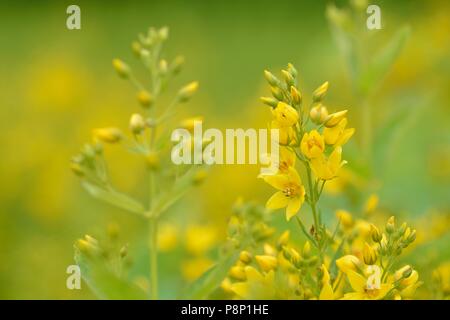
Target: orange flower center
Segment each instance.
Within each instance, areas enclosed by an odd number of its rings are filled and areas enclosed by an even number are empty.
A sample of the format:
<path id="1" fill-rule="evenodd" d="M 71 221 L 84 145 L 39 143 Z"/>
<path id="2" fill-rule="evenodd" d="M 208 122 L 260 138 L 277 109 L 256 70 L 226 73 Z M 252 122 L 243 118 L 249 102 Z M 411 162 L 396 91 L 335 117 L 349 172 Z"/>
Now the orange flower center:
<path id="1" fill-rule="evenodd" d="M 298 186 L 295 184 L 289 184 L 282 191 L 285 196 L 289 198 L 292 198 L 298 195 L 299 191 L 299 186 Z"/>

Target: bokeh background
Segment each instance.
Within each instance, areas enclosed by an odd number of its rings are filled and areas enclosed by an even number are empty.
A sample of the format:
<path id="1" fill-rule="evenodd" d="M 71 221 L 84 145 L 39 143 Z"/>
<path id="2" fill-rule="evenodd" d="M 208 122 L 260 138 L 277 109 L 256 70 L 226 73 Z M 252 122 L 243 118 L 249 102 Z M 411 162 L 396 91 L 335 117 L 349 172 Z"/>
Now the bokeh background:
<path id="1" fill-rule="evenodd" d="M 140 219 L 96 201 L 87 195 L 69 169 L 69 160 L 90 137 L 92 128 L 111 125 L 126 128 L 130 114 L 139 110 L 134 89 L 116 76 L 111 65 L 112 58 L 119 57 L 137 67 L 130 48 L 131 41 L 150 26 L 169 26 L 171 35 L 167 47 L 168 57 L 182 52 L 186 59 L 186 66 L 177 81 L 178 86 L 195 79 L 201 83 L 199 93 L 183 110 L 180 116 L 203 115 L 206 127 L 229 128 L 264 128 L 269 120 L 269 110 L 259 102 L 258 97 L 269 94 L 262 73 L 267 68 L 276 71 L 292 61 L 300 72 L 301 85 L 306 96 L 327 79 L 331 85 L 326 101 L 331 109 L 346 106 L 350 111 L 350 124 L 357 128 L 345 181 L 355 189 L 346 196 L 338 196 L 342 186 L 331 187 L 326 205 L 330 222 L 334 217 L 334 209 L 345 208 L 356 213 L 364 201 L 372 194 L 379 196 L 379 209 L 424 228 L 420 237 L 437 243 L 426 243 L 434 268 L 449 260 L 450 193 L 449 76 L 450 25 L 448 1 L 375 1 L 382 9 L 382 30 L 377 33 L 381 39 L 387 38 L 404 25 L 410 25 L 411 32 L 401 53 L 371 101 L 374 131 L 390 124 L 392 128 L 375 143 L 390 146 L 387 158 L 371 157 L 372 171 L 359 151 L 358 133 L 360 129 L 358 98 L 354 95 L 346 66 L 333 39 L 325 14 L 327 1 L 168 1 L 115 2 L 75 1 L 81 8 L 82 30 L 66 29 L 66 7 L 74 2 L 60 1 L 2 1 L 0 5 L 0 59 L 1 63 L 0 84 L 0 146 L 0 299 L 66 299 L 95 298 L 85 286 L 80 290 L 67 290 L 66 285 L 66 267 L 73 263 L 73 242 L 86 233 L 100 237 L 111 222 L 120 226 L 122 242 L 129 243 L 131 255 L 138 261 L 148 261 L 138 253 L 145 250 L 137 245 L 145 231 Z M 264 203 L 272 190 L 256 178 L 259 166 L 235 166 L 214 166 L 203 185 L 189 194 L 182 203 L 164 217 L 161 240 L 162 260 L 161 297 L 175 297 L 184 283 L 189 282 L 212 263 L 215 247 L 223 240 L 226 222 L 233 204 L 238 197 Z M 122 190 L 139 194 L 143 188 L 140 176 L 142 163 L 109 147 L 107 151 L 116 185 Z M 417 259 L 419 271 L 427 278 L 427 264 L 421 259 Z M 277 214 L 274 223 L 284 224 L 283 214 Z M 337 6 L 348 5 L 346 1 L 336 1 Z"/>

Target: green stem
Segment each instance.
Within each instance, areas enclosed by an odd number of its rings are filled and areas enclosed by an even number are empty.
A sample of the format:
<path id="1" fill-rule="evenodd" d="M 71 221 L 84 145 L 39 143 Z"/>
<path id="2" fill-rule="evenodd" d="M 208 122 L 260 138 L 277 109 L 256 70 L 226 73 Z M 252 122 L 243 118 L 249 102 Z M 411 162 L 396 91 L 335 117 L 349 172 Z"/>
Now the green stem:
<path id="1" fill-rule="evenodd" d="M 151 299 L 154 300 L 158 299 L 158 263 L 157 240 L 157 233 L 158 221 L 157 217 L 149 217 L 149 241 L 150 263 L 150 277 Z"/>

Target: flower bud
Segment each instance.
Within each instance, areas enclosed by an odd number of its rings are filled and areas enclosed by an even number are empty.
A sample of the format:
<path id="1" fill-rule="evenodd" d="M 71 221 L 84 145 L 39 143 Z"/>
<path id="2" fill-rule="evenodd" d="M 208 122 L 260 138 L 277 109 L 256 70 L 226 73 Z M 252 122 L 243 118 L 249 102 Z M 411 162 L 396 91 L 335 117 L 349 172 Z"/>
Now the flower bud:
<path id="1" fill-rule="evenodd" d="M 244 281 L 246 280 L 246 275 L 244 267 L 240 266 L 232 266 L 229 272 L 229 276 L 235 280 Z"/>
<path id="2" fill-rule="evenodd" d="M 137 41 L 134 41 L 131 46 L 133 54 L 137 57 L 140 57 L 141 50 L 142 48 L 141 44 Z"/>
<path id="3" fill-rule="evenodd" d="M 192 82 L 181 89 L 178 93 L 178 98 L 180 102 L 187 102 L 194 94 L 198 89 L 199 84 L 195 81 L 196 82 Z"/>
<path id="4" fill-rule="evenodd" d="M 288 62 L 288 66 L 287 71 L 291 74 L 293 78 L 297 78 L 298 74 L 298 72 L 294 66 L 293 64 L 289 63 Z"/>
<path id="5" fill-rule="evenodd" d="M 255 256 L 255 258 L 257 262 L 263 271 L 268 272 L 276 268 L 278 263 L 277 259 L 275 257 L 267 255 L 257 255 L 259 256 Z"/>
<path id="6" fill-rule="evenodd" d="M 139 114 L 135 113 L 134 115 L 133 113 L 130 119 L 130 130 L 131 130 L 133 134 L 137 135 L 144 131 L 146 126 L 146 122 L 143 117 Z"/>
<path id="7" fill-rule="evenodd" d="M 294 104 L 296 105 L 300 105 L 302 101 L 302 96 L 300 92 L 295 86 L 291 86 L 290 89 L 291 96 Z"/>
<path id="8" fill-rule="evenodd" d="M 299 118 L 299 115 L 296 109 L 289 105 L 283 102 L 279 102 L 276 107 L 273 111 L 273 113 L 278 124 L 282 127 L 288 127 L 292 126 L 296 124 Z"/>
<path id="9" fill-rule="evenodd" d="M 282 72 L 284 79 L 288 87 L 295 86 L 295 80 L 291 73 L 285 70 L 280 71 Z"/>
<path id="10" fill-rule="evenodd" d="M 351 228 L 353 225 L 353 219 L 351 215 L 348 211 L 344 210 L 337 210 L 336 212 L 336 216 L 339 220 L 341 225 L 345 228 Z"/>
<path id="11" fill-rule="evenodd" d="M 146 158 L 146 162 L 148 169 L 153 170 L 158 170 L 160 166 L 160 161 L 159 156 L 157 152 L 151 152 L 147 154 Z"/>
<path id="12" fill-rule="evenodd" d="M 130 70 L 127 64 L 125 64 L 122 60 L 118 59 L 114 59 L 113 62 L 113 66 L 116 71 L 120 77 L 124 78 L 128 78 L 130 74 Z"/>
<path id="13" fill-rule="evenodd" d="M 306 242 L 303 247 L 302 254 L 302 255 L 304 258 L 308 258 L 310 256 L 311 252 L 311 246 L 309 241 L 306 241 Z"/>
<path id="14" fill-rule="evenodd" d="M 184 65 L 184 57 L 182 56 L 177 56 L 173 62 L 171 66 L 171 71 L 173 75 L 177 75 L 181 70 L 183 65 Z"/>
<path id="15" fill-rule="evenodd" d="M 363 251 L 363 255 L 364 261 L 366 265 L 372 265 L 376 263 L 377 259 L 377 254 L 374 248 L 369 245 L 366 242 L 364 245 Z"/>
<path id="16" fill-rule="evenodd" d="M 348 111 L 349 110 L 344 110 L 334 113 L 330 114 L 325 122 L 325 126 L 329 128 L 336 126 L 346 115 Z"/>
<path id="17" fill-rule="evenodd" d="M 386 227 L 386 231 L 388 234 L 392 234 L 394 232 L 395 228 L 395 220 L 394 216 L 392 216 L 388 219 L 385 229 Z"/>
<path id="18" fill-rule="evenodd" d="M 327 92 L 328 90 L 329 84 L 327 80 L 325 83 L 324 83 L 313 92 L 313 101 L 316 102 L 321 101 Z"/>
<path id="19" fill-rule="evenodd" d="M 158 38 L 162 41 L 168 40 L 167 39 L 169 35 L 169 28 L 166 26 L 162 27 L 158 32 Z"/>
<path id="20" fill-rule="evenodd" d="M 375 225 L 371 224 L 370 226 L 371 230 L 371 236 L 373 241 L 377 243 L 381 241 L 382 237 L 382 236 L 379 230 Z"/>
<path id="21" fill-rule="evenodd" d="M 160 60 L 159 65 L 159 74 L 163 76 L 165 76 L 168 72 L 168 64 L 166 60 L 165 59 L 161 59 L 163 60 Z"/>
<path id="22" fill-rule="evenodd" d="M 290 234 L 289 230 L 288 230 L 284 232 L 283 233 L 279 238 L 277 244 L 278 247 L 281 248 L 287 244 L 289 240 Z"/>
<path id="23" fill-rule="evenodd" d="M 149 92 L 145 90 L 142 90 L 138 92 L 137 97 L 138 102 L 143 106 L 141 107 L 147 108 L 151 106 L 153 104 L 154 100 L 152 96 Z"/>
<path id="24" fill-rule="evenodd" d="M 276 87 L 271 87 L 271 91 L 274 98 L 275 97 L 277 100 L 282 101 L 283 101 L 284 97 L 282 92 L 280 88 Z"/>
<path id="25" fill-rule="evenodd" d="M 122 132 L 117 128 L 112 127 L 108 128 L 101 128 L 95 129 L 93 130 L 93 134 L 94 138 L 106 143 L 115 143 L 119 142 L 122 138 Z"/>
<path id="26" fill-rule="evenodd" d="M 260 99 L 263 103 L 272 107 L 273 108 L 275 108 L 277 106 L 278 102 L 278 100 L 270 97 L 261 97 Z"/>
<path id="27" fill-rule="evenodd" d="M 279 87 L 280 83 L 280 80 L 273 75 L 270 71 L 265 70 L 264 73 L 264 75 L 269 84 L 274 87 Z"/>
<path id="28" fill-rule="evenodd" d="M 311 109 L 309 114 L 311 119 L 314 123 L 319 125 L 325 122 L 328 118 L 328 112 L 327 108 L 323 105 L 319 103 L 320 104 L 315 104 Z"/>
<path id="29" fill-rule="evenodd" d="M 246 251 L 242 251 L 240 254 L 239 258 L 241 262 L 245 264 L 249 264 L 252 260 L 252 256 L 250 252 Z"/>
<path id="30" fill-rule="evenodd" d="M 344 273 L 348 272 L 349 270 L 356 271 L 357 269 L 361 264 L 360 260 L 355 256 L 353 255 L 346 255 L 336 260 L 336 264 L 339 269 Z"/>

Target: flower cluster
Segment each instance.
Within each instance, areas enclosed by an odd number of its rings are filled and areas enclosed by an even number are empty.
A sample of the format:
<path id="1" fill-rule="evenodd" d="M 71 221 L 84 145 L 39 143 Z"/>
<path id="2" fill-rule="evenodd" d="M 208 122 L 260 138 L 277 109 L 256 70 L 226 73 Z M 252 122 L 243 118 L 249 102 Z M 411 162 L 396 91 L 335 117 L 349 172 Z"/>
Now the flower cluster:
<path id="1" fill-rule="evenodd" d="M 158 226 L 160 215 L 164 212 L 186 193 L 189 188 L 201 182 L 205 177 L 205 171 L 200 165 L 180 167 L 175 167 L 170 160 L 170 145 L 166 143 L 163 132 L 167 130 L 168 120 L 176 114 L 176 107 L 190 100 L 198 88 L 198 82 L 192 82 L 179 89 L 166 108 L 159 104 L 159 99 L 168 87 L 171 79 L 179 73 L 184 62 L 184 57 L 178 56 L 169 63 L 163 55 L 163 46 L 168 38 L 169 32 L 168 28 L 164 27 L 160 29 L 150 28 L 147 34 L 140 34 L 137 41 L 133 42 L 132 51 L 150 75 L 150 83 L 144 83 L 138 80 L 130 67 L 120 59 L 113 59 L 113 66 L 120 78 L 127 80 L 135 87 L 137 100 L 141 107 L 141 112 L 132 113 L 129 122 L 129 135 L 124 134 L 122 130 L 116 127 L 95 128 L 92 133 L 92 142 L 88 143 L 82 148 L 80 153 L 72 159 L 71 168 L 82 180 L 83 187 L 94 197 L 127 211 L 135 213 L 146 219 L 149 225 L 150 263 L 150 296 L 156 299 L 158 295 L 158 274 L 157 270 L 158 244 Z M 140 157 L 146 165 L 146 173 L 148 177 L 148 190 L 146 199 L 144 203 L 119 191 L 112 185 L 104 153 L 104 146 L 108 144 L 119 144 L 123 145 L 127 151 Z M 85 240 L 78 241 L 78 247 L 81 253 L 87 253 L 80 248 L 93 248 L 94 242 Z M 187 121 L 182 121 L 181 126 L 185 126 Z"/>

